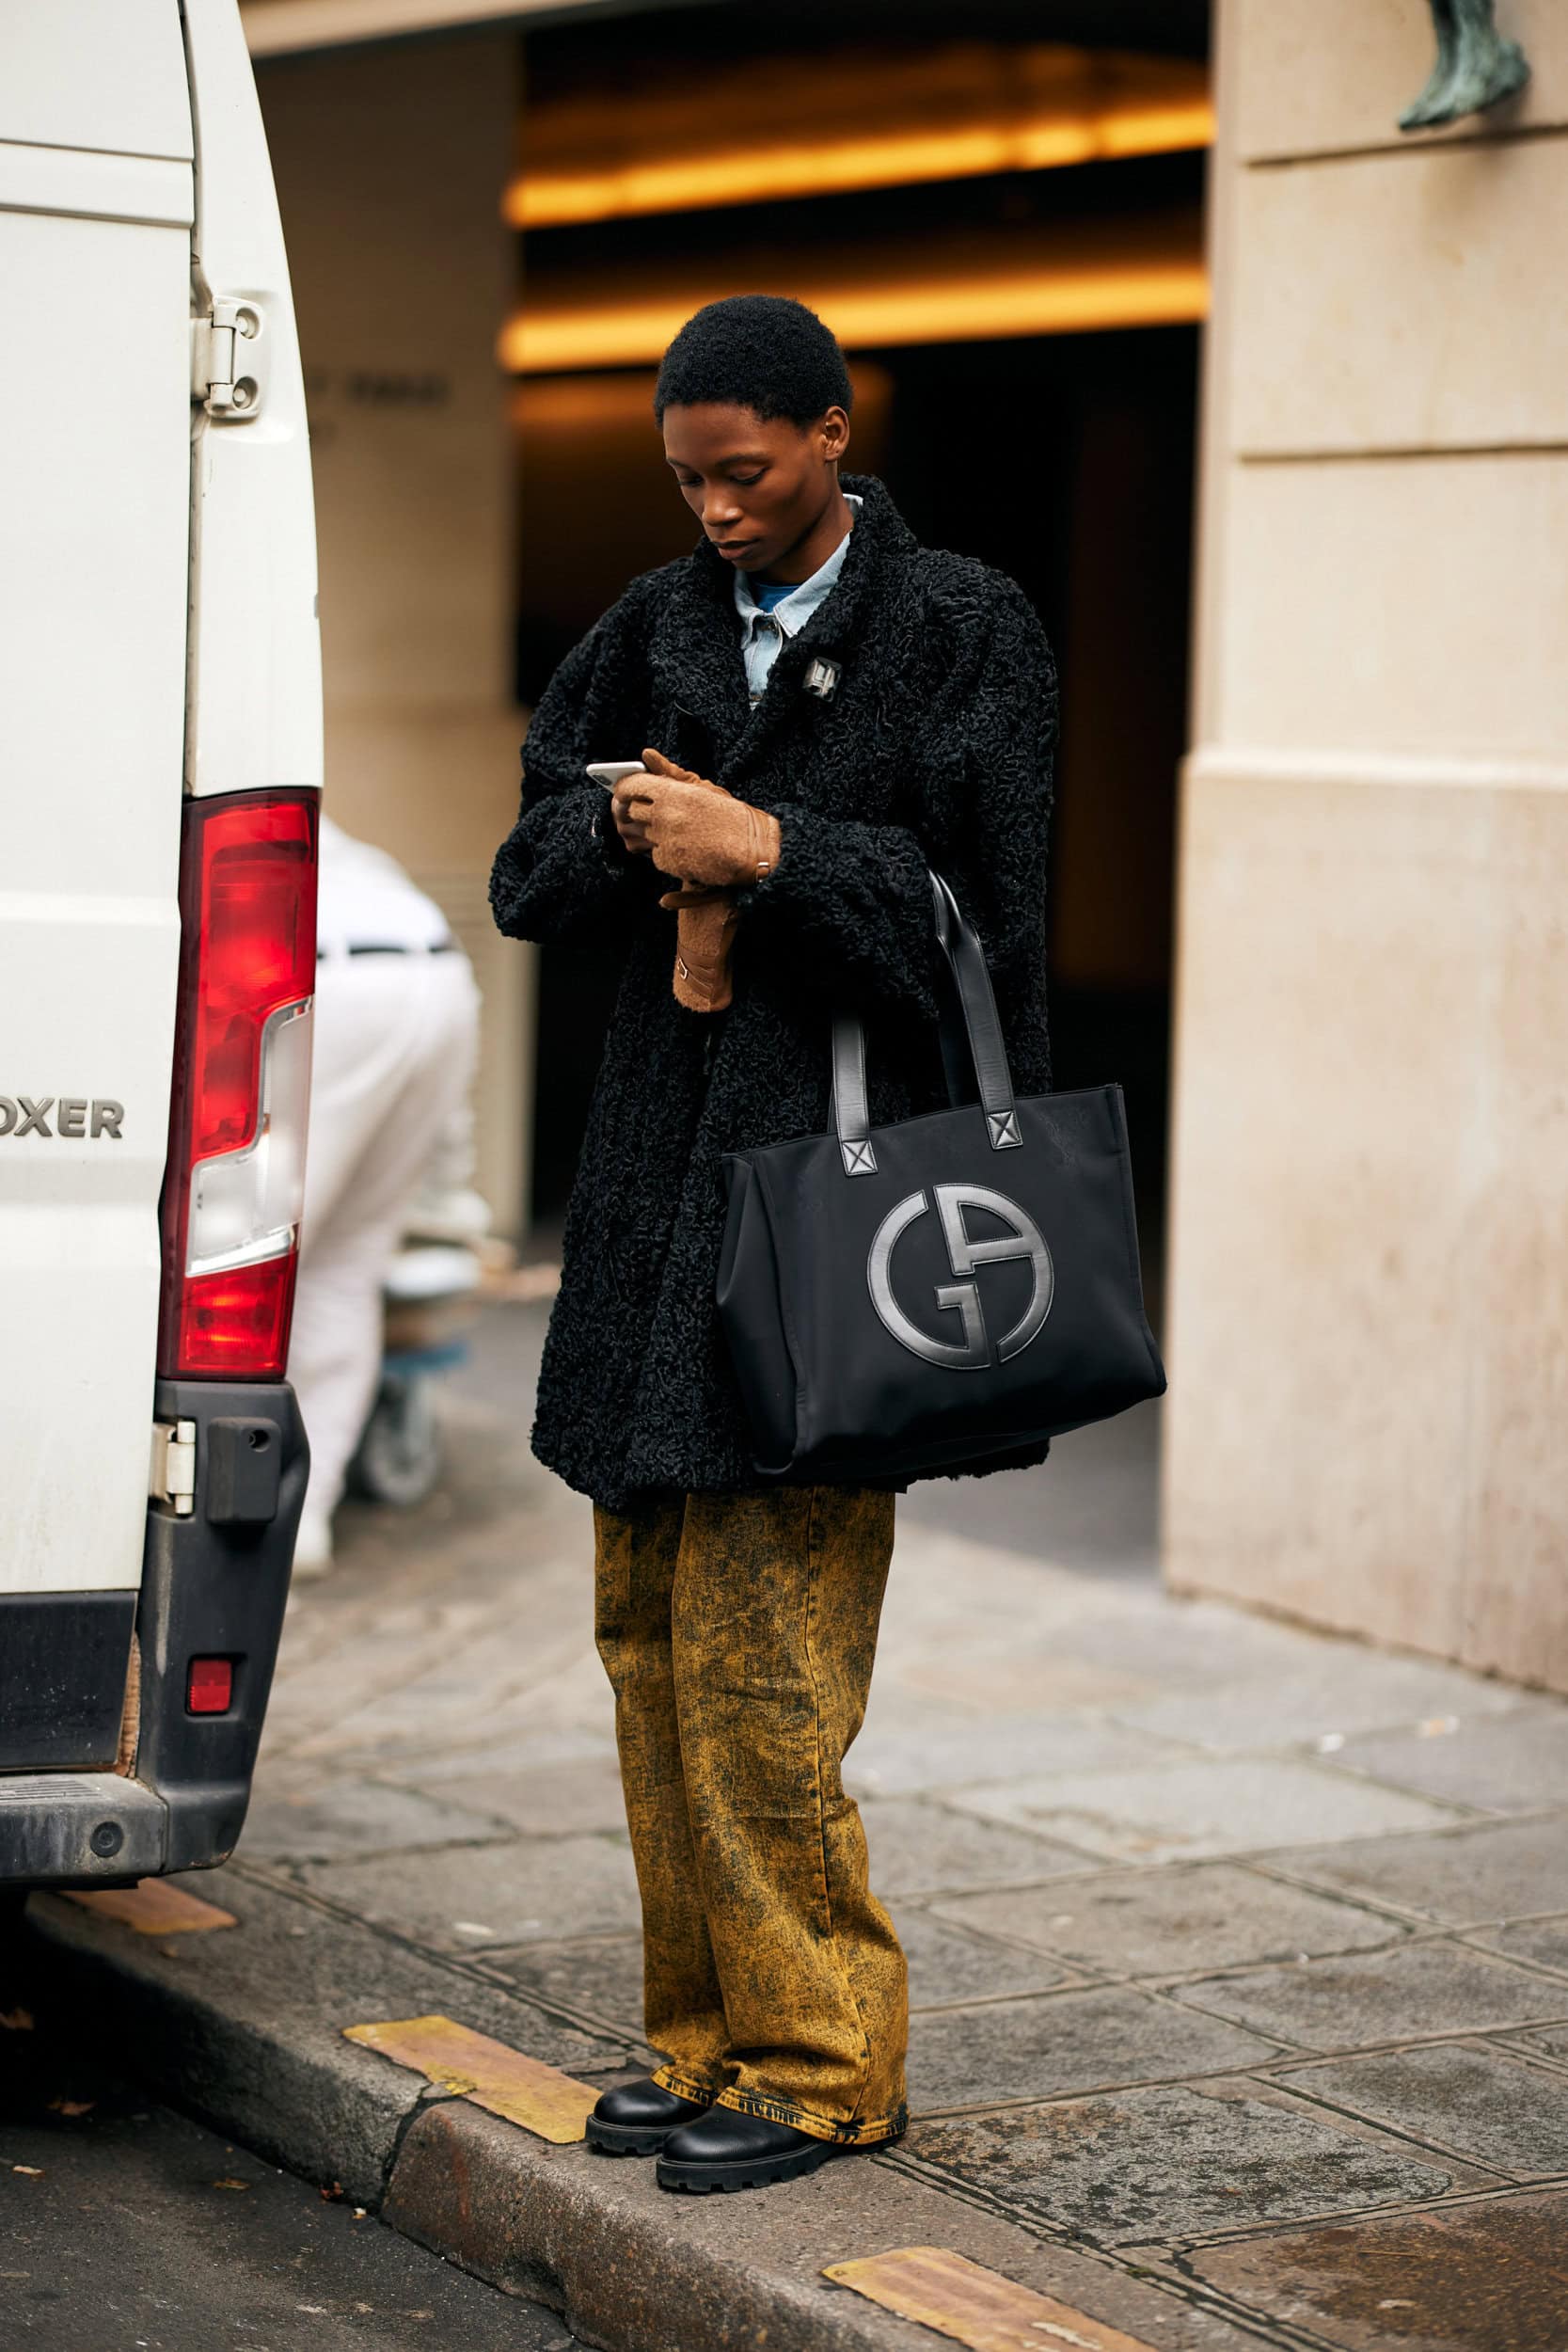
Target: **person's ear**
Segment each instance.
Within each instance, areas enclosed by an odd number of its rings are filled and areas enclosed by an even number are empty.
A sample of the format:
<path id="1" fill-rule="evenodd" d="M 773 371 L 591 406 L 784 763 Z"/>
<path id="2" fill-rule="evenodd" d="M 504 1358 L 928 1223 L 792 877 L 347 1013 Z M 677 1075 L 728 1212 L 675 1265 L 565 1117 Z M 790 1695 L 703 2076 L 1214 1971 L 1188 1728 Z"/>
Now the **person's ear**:
<path id="1" fill-rule="evenodd" d="M 843 407 L 835 405 L 826 411 L 818 429 L 821 438 L 821 450 L 824 462 L 835 463 L 841 459 L 848 446 L 850 431 L 848 415 Z"/>

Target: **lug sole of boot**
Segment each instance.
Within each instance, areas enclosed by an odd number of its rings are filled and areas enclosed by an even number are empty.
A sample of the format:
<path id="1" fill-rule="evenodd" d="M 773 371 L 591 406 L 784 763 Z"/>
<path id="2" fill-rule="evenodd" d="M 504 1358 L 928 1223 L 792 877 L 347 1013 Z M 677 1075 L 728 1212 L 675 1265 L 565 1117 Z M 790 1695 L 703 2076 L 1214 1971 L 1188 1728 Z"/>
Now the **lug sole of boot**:
<path id="1" fill-rule="evenodd" d="M 644 2156 L 657 2154 L 673 2133 L 682 2126 L 675 2122 L 667 2126 L 640 2127 L 605 2122 L 590 2115 L 585 2125 L 586 2142 L 600 2153 L 617 2156 Z"/>
<path id="2" fill-rule="evenodd" d="M 821 2141 L 770 2159 L 747 2160 L 739 2159 L 715 2163 L 672 2163 L 661 2157 L 656 2173 L 658 2187 L 672 2192 L 695 2194 L 726 2193 L 773 2185 L 811 2172 L 836 2156 L 854 2153 L 843 2143 Z"/>

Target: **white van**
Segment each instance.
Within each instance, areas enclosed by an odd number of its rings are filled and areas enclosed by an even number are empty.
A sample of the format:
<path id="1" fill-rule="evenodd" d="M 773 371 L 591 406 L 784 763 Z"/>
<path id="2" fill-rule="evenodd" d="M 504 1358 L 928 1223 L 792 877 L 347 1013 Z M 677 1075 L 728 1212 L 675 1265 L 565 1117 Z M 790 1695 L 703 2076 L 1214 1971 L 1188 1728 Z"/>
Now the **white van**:
<path id="1" fill-rule="evenodd" d="M 242 1826 L 285 1600 L 308 1456 L 286 1371 L 309 1072 L 321 724 L 313 515 L 302 381 L 277 211 L 237 0 L 0 0 L 0 1887 L 120 1881 L 223 1860 Z"/>

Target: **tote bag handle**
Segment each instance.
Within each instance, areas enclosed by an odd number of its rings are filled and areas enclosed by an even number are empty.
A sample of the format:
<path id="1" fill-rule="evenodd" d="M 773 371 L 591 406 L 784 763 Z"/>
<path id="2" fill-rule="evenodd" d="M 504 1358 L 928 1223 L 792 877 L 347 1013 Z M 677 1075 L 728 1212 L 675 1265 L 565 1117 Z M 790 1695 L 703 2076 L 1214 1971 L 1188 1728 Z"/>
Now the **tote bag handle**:
<path id="1" fill-rule="evenodd" d="M 1011 1078 L 989 970 L 977 935 L 967 922 L 948 883 L 934 872 L 930 874 L 938 941 L 952 975 L 962 1026 L 960 1032 L 949 1005 L 939 1013 L 941 1046 L 950 1098 L 956 1107 L 961 1099 L 968 1066 L 973 1068 L 991 1149 L 1000 1150 L 1022 1145 Z M 864 1033 L 858 1016 L 847 1014 L 834 1017 L 832 1027 L 832 1120 L 846 1176 L 876 1173 L 876 1158 L 870 1134 Z"/>

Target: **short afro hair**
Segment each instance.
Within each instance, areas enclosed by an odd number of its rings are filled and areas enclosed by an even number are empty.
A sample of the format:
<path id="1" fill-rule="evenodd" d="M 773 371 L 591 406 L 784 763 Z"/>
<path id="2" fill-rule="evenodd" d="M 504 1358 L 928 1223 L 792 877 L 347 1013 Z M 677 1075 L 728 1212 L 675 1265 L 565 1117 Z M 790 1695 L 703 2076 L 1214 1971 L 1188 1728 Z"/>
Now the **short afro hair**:
<path id="1" fill-rule="evenodd" d="M 705 306 L 685 324 L 666 351 L 658 374 L 654 402 L 656 419 L 661 423 L 670 405 L 727 403 L 748 408 L 764 421 L 787 420 L 800 425 L 812 423 L 834 405 L 849 411 L 854 394 L 843 356 L 832 332 L 813 311 L 797 300 L 765 294 L 730 296 Z"/>

